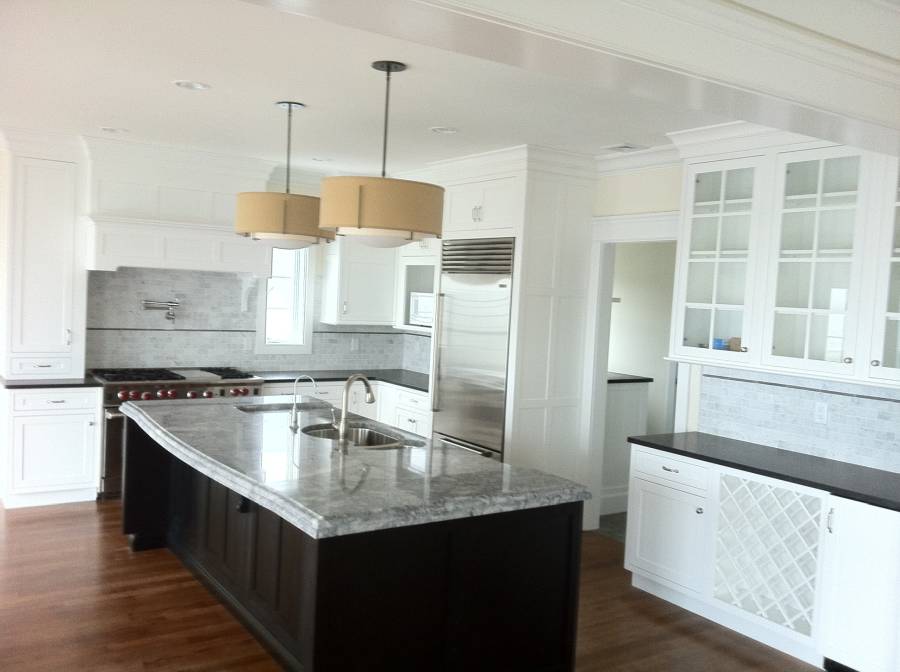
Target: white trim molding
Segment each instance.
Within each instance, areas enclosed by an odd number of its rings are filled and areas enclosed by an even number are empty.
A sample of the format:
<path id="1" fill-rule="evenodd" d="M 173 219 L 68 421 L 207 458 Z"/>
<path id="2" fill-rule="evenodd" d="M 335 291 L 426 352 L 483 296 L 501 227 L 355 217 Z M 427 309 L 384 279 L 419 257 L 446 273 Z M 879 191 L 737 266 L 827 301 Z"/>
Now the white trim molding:
<path id="1" fill-rule="evenodd" d="M 634 214 L 624 215 L 596 216 L 592 218 L 593 230 L 593 241 L 603 243 L 645 242 L 678 240 L 679 211 L 669 211 L 667 212 Z"/>
<path id="2" fill-rule="evenodd" d="M 773 147 L 806 145 L 827 146 L 833 143 L 802 135 L 742 121 L 735 121 L 725 123 L 667 133 L 681 157 L 686 159 L 713 154 L 720 155 L 732 152 L 739 152 L 751 150 L 760 150 Z"/>
<path id="3" fill-rule="evenodd" d="M 614 153 L 596 156 L 597 175 L 622 174 L 656 168 L 670 167 L 680 165 L 681 159 L 677 146 L 673 144 L 657 146 L 642 150 L 624 153 Z"/>

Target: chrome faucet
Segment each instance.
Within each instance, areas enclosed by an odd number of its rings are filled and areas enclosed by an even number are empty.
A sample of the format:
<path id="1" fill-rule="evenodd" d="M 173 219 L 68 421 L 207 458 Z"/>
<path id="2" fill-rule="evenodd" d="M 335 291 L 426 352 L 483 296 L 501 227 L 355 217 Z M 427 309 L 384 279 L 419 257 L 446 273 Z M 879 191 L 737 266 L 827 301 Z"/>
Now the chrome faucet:
<path id="1" fill-rule="evenodd" d="M 352 385 L 355 381 L 361 381 L 365 387 L 366 393 L 365 402 L 370 404 L 375 402 L 375 397 L 370 383 L 366 376 L 360 373 L 357 373 L 350 376 L 345 383 L 342 398 L 341 417 L 338 429 L 338 441 L 344 442 L 346 431 L 346 417 L 349 400 L 349 392 Z"/>
<path id="2" fill-rule="evenodd" d="M 319 393 L 317 382 L 309 375 L 304 374 L 299 376 L 294 380 L 293 389 L 293 400 L 290 418 L 290 422 L 289 427 L 295 434 L 299 428 L 297 386 L 300 380 L 305 378 L 312 382 L 315 394 Z"/>

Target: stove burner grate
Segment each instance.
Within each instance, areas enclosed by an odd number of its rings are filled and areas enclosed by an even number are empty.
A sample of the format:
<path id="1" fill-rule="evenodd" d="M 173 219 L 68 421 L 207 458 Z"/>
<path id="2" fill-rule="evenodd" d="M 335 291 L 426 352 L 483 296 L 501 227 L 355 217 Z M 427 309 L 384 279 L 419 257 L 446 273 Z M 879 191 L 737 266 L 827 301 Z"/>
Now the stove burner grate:
<path id="1" fill-rule="evenodd" d="M 202 370 L 225 379 L 242 379 L 253 378 L 252 374 L 246 372 L 232 367 L 209 367 L 200 369 Z"/>
<path id="2" fill-rule="evenodd" d="M 184 377 L 166 369 L 146 368 L 112 368 L 110 369 L 95 369 L 90 372 L 102 381 L 109 382 L 140 382 L 145 381 L 184 380 Z"/>

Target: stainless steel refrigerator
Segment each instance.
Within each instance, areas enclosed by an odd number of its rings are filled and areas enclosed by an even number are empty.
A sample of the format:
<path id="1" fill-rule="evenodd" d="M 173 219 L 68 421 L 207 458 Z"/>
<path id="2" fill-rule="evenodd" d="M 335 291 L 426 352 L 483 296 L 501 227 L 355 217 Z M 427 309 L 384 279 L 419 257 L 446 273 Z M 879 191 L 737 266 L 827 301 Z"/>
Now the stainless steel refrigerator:
<path id="1" fill-rule="evenodd" d="M 494 459 L 502 459 L 503 452 L 514 238 L 443 241 L 440 289 L 436 309 L 435 335 L 437 339 L 434 364 L 435 378 L 433 389 L 433 431 L 435 441 L 450 443 Z"/>

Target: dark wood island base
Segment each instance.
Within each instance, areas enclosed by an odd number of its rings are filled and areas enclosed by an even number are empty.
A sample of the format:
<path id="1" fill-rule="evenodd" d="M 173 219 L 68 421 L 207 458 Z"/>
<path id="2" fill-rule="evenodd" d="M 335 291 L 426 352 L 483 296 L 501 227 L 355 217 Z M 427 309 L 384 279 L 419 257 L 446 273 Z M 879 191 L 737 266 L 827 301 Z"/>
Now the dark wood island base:
<path id="1" fill-rule="evenodd" d="M 123 527 L 135 551 L 167 545 L 238 617 L 287 669 L 307 672 L 456 671 L 562 672 L 574 670 L 582 508 L 581 502 L 319 539 L 313 538 L 266 509 L 210 479 L 173 456 L 129 419 L 127 423 L 126 461 L 123 497 Z"/>

